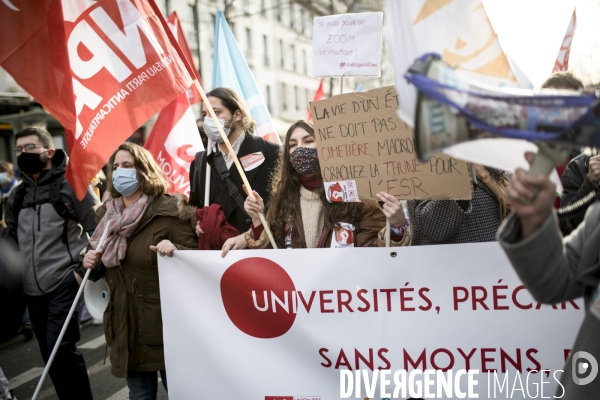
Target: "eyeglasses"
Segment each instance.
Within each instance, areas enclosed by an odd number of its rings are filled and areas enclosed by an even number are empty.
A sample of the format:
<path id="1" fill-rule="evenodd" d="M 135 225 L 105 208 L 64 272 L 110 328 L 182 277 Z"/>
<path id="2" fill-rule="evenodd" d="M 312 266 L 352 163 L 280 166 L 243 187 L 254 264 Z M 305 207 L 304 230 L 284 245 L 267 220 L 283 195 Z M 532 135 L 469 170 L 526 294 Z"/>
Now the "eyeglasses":
<path id="1" fill-rule="evenodd" d="M 42 148 L 46 149 L 42 146 L 40 146 L 33 144 L 28 144 L 23 147 L 21 147 L 19 146 L 14 149 L 14 152 L 18 155 L 24 152 L 27 153 L 29 153 L 33 151 L 37 148 Z"/>

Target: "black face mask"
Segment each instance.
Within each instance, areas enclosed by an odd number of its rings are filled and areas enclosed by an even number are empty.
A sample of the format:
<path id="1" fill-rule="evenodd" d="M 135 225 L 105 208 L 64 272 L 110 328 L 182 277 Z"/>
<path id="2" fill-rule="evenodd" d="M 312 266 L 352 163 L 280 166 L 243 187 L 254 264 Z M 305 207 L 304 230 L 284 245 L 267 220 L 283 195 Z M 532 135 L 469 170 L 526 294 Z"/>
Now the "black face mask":
<path id="1" fill-rule="evenodd" d="M 17 158 L 17 164 L 21 171 L 29 175 L 34 174 L 40 173 L 44 169 L 46 165 L 46 161 L 42 161 L 42 154 L 36 153 L 28 153 L 22 152 Z"/>

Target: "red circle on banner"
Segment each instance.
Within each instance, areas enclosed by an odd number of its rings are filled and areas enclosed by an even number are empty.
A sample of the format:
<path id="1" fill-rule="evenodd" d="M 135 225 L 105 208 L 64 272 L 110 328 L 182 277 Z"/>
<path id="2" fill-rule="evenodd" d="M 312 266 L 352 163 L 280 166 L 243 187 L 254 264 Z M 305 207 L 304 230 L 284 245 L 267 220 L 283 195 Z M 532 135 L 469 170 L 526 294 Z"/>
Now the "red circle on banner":
<path id="1" fill-rule="evenodd" d="M 292 326 L 296 317 L 294 306 L 295 287 L 289 275 L 280 265 L 268 259 L 257 257 L 251 257 L 237 262 L 231 265 L 222 276 L 220 284 L 222 300 L 226 311 L 230 319 L 237 328 L 248 335 L 259 338 L 274 338 L 285 334 Z"/>

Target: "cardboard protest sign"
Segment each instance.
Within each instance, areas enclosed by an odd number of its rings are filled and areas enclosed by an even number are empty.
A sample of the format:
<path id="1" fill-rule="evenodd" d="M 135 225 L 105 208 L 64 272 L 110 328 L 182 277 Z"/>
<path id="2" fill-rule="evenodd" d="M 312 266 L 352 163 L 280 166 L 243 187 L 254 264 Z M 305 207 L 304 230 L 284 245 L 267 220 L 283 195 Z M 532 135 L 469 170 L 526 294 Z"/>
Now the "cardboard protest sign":
<path id="1" fill-rule="evenodd" d="M 469 169 L 466 163 L 442 154 L 432 157 L 427 163 L 421 163 L 416 156 L 413 131 L 404 124 L 398 117 L 399 98 L 394 87 L 390 86 L 365 92 L 340 95 L 324 100 L 310 103 L 318 146 L 318 153 L 321 170 L 326 188 L 339 191 L 331 194 L 332 201 L 349 201 L 357 195 L 360 200 L 375 199 L 375 194 L 383 191 L 405 200 L 422 199 L 471 199 L 472 191 Z M 347 183 L 354 180 L 355 184 Z"/>
<path id="2" fill-rule="evenodd" d="M 312 72 L 313 76 L 380 76 L 382 28 L 383 12 L 372 12 L 334 15 L 314 18 L 313 23 L 313 67 Z"/>

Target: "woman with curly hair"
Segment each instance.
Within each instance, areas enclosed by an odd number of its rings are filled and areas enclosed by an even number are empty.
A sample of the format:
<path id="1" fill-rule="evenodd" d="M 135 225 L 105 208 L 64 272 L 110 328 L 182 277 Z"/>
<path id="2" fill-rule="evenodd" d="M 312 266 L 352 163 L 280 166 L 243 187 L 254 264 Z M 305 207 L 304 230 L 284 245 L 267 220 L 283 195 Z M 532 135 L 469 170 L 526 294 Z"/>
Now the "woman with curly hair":
<path id="1" fill-rule="evenodd" d="M 272 194 L 267 208 L 266 219 L 271 229 L 278 248 L 329 248 L 385 246 L 385 232 L 386 218 L 390 220 L 392 245 L 397 246 L 409 245 L 410 237 L 401 203 L 393 196 L 383 192 L 377 194 L 384 207 L 379 207 L 375 201 L 369 200 L 354 203 L 328 202 L 319 165 L 314 129 L 311 123 L 301 120 L 293 124 L 289 129 L 286 136 L 278 167 L 271 181 Z M 268 248 L 270 244 L 258 215 L 265 209 L 263 201 L 257 192 L 253 192 L 254 198 L 248 196 L 245 203 L 245 209 L 252 219 L 251 229 L 242 235 L 227 240 L 223 247 L 223 257 L 230 249 L 253 248 Z"/>
<path id="2" fill-rule="evenodd" d="M 167 195 L 169 186 L 159 166 L 148 151 L 142 147 L 131 143 L 124 143 L 116 150 L 108 161 L 109 169 L 107 190 L 111 196 L 96 212 L 100 221 L 89 243 L 93 249 L 87 252 L 83 261 L 84 268 L 94 270 L 90 277 L 94 281 L 104 275 L 110 288 L 110 300 L 104 315 L 104 328 L 107 343 L 111 348 L 112 375 L 119 378 L 126 378 L 132 400 L 145 400 L 156 399 L 158 384 L 157 371 L 161 374 L 163 385 L 167 388 L 163 343 L 162 320 L 157 262 L 157 256 L 171 255 L 175 249 L 197 249 L 197 239 L 194 229 L 196 224 L 195 209 L 184 204 L 185 198 Z M 99 240 L 106 228 L 108 234 L 103 248 L 98 250 Z"/>

